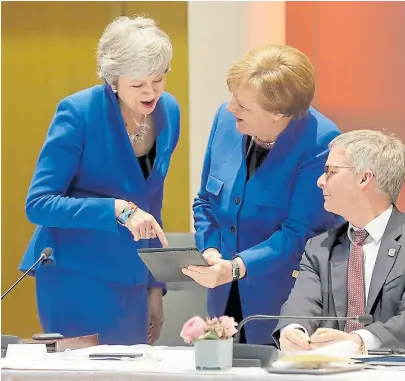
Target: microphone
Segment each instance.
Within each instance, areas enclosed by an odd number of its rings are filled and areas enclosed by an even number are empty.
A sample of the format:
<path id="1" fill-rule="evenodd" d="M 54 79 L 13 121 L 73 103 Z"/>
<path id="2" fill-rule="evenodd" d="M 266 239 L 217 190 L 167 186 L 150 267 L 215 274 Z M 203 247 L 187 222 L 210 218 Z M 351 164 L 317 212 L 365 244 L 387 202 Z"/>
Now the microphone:
<path id="1" fill-rule="evenodd" d="M 373 321 L 373 317 L 369 314 L 362 314 L 364 315 L 359 315 L 351 317 L 330 317 L 332 316 L 327 317 L 307 316 L 290 316 L 284 315 L 286 316 L 266 315 L 252 315 L 241 320 L 237 327 L 238 332 L 234 336 L 234 341 L 239 344 L 240 341 L 240 336 L 241 328 L 248 322 L 254 320 L 276 320 L 283 319 L 306 320 L 310 320 L 321 321 L 319 320 L 328 321 L 355 321 L 365 325 L 370 325 Z"/>
<path id="2" fill-rule="evenodd" d="M 23 274 L 3 295 L 1 295 L 1 300 L 25 277 L 31 270 L 41 262 L 47 259 L 52 255 L 53 251 L 52 249 L 48 247 L 43 250 L 38 260 L 26 271 Z"/>

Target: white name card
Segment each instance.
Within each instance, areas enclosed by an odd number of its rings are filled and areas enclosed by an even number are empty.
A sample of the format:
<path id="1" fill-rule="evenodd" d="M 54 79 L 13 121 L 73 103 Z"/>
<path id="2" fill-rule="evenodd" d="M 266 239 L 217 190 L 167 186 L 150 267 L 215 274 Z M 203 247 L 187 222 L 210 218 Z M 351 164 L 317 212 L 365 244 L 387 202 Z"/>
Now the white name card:
<path id="1" fill-rule="evenodd" d="M 9 344 L 7 348 L 6 358 L 12 360 L 34 360 L 46 358 L 48 354 L 45 344 Z"/>

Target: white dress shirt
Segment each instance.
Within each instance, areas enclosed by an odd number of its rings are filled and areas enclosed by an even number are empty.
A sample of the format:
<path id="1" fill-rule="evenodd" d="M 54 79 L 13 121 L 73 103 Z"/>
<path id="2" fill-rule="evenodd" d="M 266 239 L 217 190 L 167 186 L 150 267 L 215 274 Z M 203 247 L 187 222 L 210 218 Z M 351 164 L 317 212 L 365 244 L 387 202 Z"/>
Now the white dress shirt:
<path id="1" fill-rule="evenodd" d="M 381 243 L 382 238 L 393 210 L 392 204 L 388 209 L 367 224 L 364 228 L 369 234 L 369 235 L 363 244 L 364 260 L 364 272 L 365 294 L 365 302 L 367 303 L 370 286 L 373 272 L 377 256 Z M 378 337 L 366 329 L 360 329 L 353 332 L 361 336 L 367 350 L 377 348 L 381 346 L 381 342 Z M 296 328 L 303 329 L 308 335 L 308 333 L 304 327 L 298 324 L 291 324 L 281 329 L 281 335 L 286 330 Z M 351 229 L 360 230 L 349 223 L 348 232 L 348 237 L 353 244 L 353 242 L 351 235 Z"/>

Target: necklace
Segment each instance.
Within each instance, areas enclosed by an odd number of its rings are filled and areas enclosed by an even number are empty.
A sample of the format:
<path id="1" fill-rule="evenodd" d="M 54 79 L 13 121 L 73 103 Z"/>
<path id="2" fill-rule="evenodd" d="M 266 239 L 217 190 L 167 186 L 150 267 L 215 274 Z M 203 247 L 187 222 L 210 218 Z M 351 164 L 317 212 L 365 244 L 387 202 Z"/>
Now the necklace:
<path id="1" fill-rule="evenodd" d="M 263 141 L 256 136 L 253 136 L 252 139 L 253 140 L 257 142 L 258 144 L 264 146 L 262 147 L 268 148 L 272 147 L 275 143 L 275 141 L 269 142 L 267 142 Z"/>
<path id="2" fill-rule="evenodd" d="M 147 115 L 143 115 L 145 116 L 140 124 L 132 117 L 134 123 L 138 126 L 139 130 L 138 132 L 132 133 L 131 133 L 127 131 L 128 136 L 131 142 L 137 144 L 142 142 L 146 134 L 150 127 L 150 126 L 147 120 Z M 125 126 L 127 129 L 127 124 L 125 121 Z"/>

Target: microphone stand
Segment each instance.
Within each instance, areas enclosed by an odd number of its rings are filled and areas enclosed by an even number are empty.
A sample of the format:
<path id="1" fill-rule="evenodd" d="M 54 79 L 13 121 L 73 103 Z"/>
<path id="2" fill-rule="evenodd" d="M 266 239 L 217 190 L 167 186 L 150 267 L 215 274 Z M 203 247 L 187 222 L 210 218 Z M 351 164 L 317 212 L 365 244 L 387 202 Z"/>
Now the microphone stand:
<path id="1" fill-rule="evenodd" d="M 22 281 L 33 268 L 46 259 L 51 256 L 53 252 L 51 248 L 45 248 L 38 259 L 29 269 L 25 271 L 22 275 L 5 293 L 1 295 L 1 300 L 12 290 Z M 1 358 L 4 358 L 6 355 L 7 348 L 9 344 L 19 344 L 23 342 L 19 337 L 10 335 L 1 335 Z"/>
<path id="2" fill-rule="evenodd" d="M 237 328 L 238 332 L 235 334 L 234 339 L 235 342 L 238 343 L 240 342 L 240 333 L 241 329 L 244 325 L 250 321 L 257 320 L 269 320 L 290 319 L 295 320 L 330 321 L 347 321 L 349 320 L 358 322 L 367 325 L 372 323 L 373 319 L 372 315 L 366 314 L 362 315 L 359 315 L 351 317 L 337 317 L 299 316 L 287 315 L 283 316 L 269 315 L 253 315 L 245 318 L 239 323 Z"/>
<path id="3" fill-rule="evenodd" d="M 20 281 L 24 279 L 27 274 L 36 266 L 41 262 L 47 258 L 49 257 L 44 253 L 42 253 L 38 260 L 26 271 L 25 271 L 19 279 L 3 294 L 1 296 L 1 300 L 17 285 Z"/>

